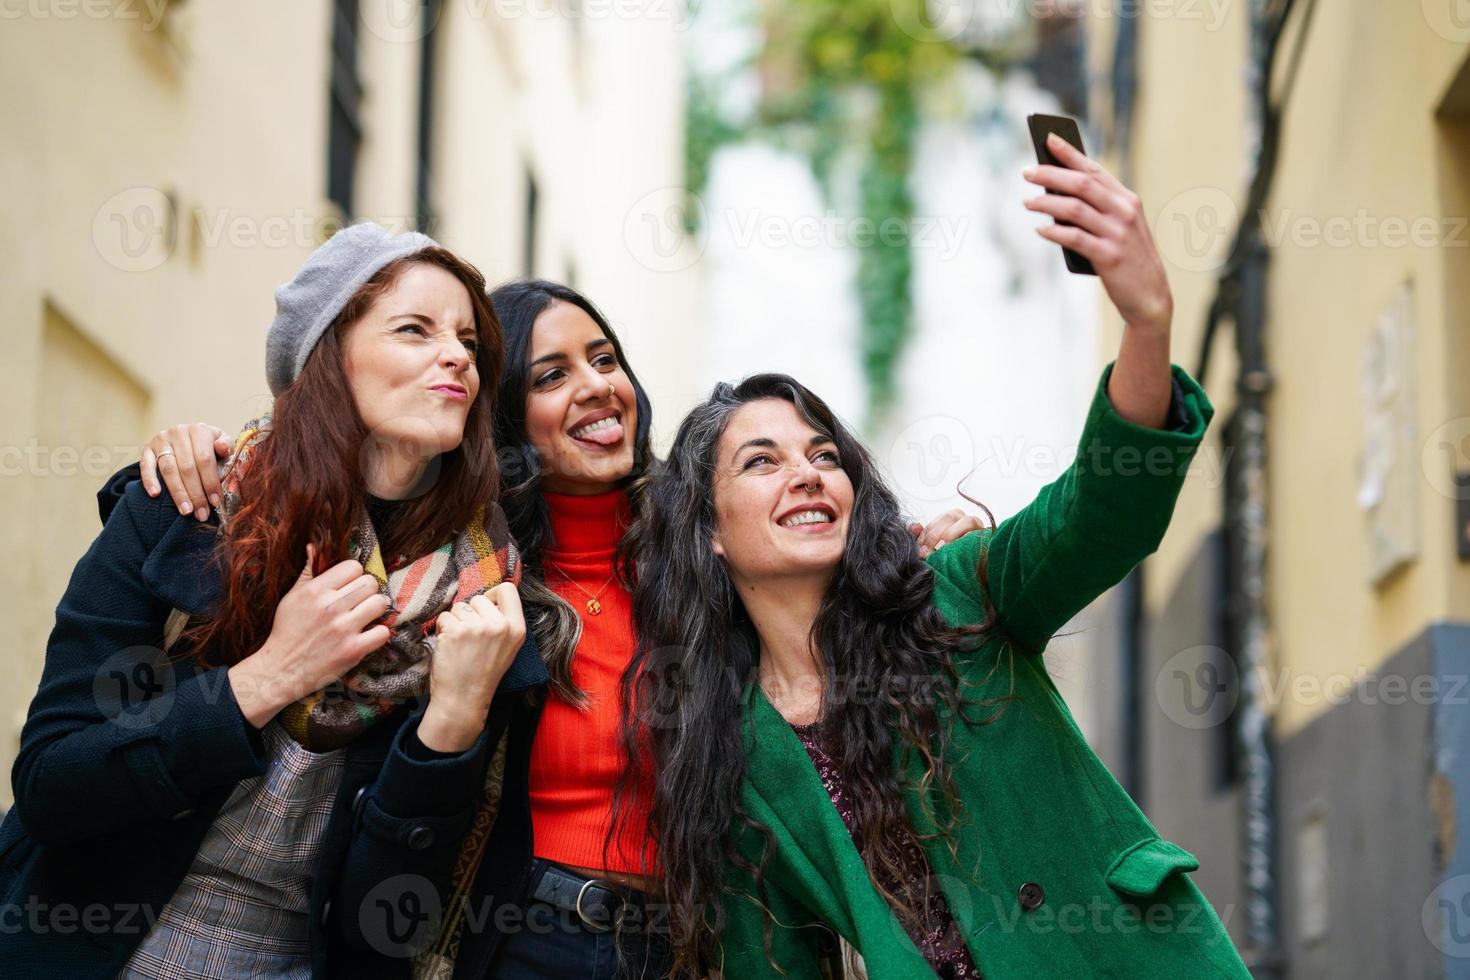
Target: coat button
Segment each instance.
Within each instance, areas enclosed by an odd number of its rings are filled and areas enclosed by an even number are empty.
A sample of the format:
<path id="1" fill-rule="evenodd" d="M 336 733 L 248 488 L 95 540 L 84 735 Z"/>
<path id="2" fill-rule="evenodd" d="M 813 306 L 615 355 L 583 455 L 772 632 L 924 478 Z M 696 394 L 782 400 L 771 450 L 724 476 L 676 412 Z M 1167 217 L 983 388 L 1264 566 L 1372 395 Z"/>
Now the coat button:
<path id="1" fill-rule="evenodd" d="M 359 812 L 361 808 L 363 800 L 368 790 L 368 786 L 364 785 L 357 790 L 354 796 L 351 806 L 352 812 L 355 814 Z"/>
<path id="2" fill-rule="evenodd" d="M 420 825 L 413 828 L 408 835 L 407 842 L 410 848 L 416 850 L 423 850 L 429 848 L 434 843 L 435 837 L 434 831 L 429 827 Z"/>
<path id="3" fill-rule="evenodd" d="M 1032 882 L 1026 882 L 1020 888 L 1018 894 L 1019 902 L 1022 908 L 1029 911 L 1037 908 L 1044 903 L 1044 891 L 1039 884 Z"/>
<path id="4" fill-rule="evenodd" d="M 186 819 L 194 814 L 195 810 L 192 808 L 187 808 L 173 814 L 170 818 L 171 820 L 176 821 Z"/>

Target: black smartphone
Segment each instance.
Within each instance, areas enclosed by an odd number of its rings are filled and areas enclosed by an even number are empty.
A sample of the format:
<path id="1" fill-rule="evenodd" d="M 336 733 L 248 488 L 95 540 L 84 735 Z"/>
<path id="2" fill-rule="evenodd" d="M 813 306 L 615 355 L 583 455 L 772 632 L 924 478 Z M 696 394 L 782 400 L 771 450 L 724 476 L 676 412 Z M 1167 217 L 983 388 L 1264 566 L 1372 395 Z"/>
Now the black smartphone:
<path id="1" fill-rule="evenodd" d="M 1047 135 L 1053 132 L 1079 150 L 1084 153 L 1080 131 L 1076 120 L 1070 117 L 1042 114 L 1031 114 L 1026 117 L 1039 164 L 1066 167 L 1051 154 L 1047 147 Z M 1096 275 L 1096 271 L 1089 259 L 1070 249 L 1063 247 L 1064 259 L 1069 272 Z M 1070 226 L 1070 222 L 1054 219 L 1057 224 Z M 1060 193 L 1048 188 L 1047 193 Z"/>

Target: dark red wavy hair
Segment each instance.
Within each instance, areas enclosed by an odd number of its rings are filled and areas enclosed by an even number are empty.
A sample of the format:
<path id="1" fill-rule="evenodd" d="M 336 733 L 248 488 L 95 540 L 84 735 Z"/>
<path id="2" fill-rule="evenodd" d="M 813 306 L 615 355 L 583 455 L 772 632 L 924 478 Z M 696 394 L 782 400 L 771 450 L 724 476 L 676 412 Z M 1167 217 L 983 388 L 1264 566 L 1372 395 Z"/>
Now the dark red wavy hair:
<path id="1" fill-rule="evenodd" d="M 475 356 L 480 388 L 467 416 L 463 440 L 456 449 L 441 455 L 432 488 L 405 504 L 388 528 L 378 529 L 384 555 L 417 555 L 442 545 L 498 497 L 499 479 L 492 428 L 493 399 L 503 370 L 504 348 L 501 326 L 486 296 L 485 280 L 478 269 L 437 245 L 392 262 L 372 277 L 346 304 L 309 357 L 299 377 L 278 396 L 273 406 L 270 433 L 256 446 L 240 484 L 241 506 L 218 536 L 216 555 L 223 577 L 219 601 L 212 613 L 195 623 L 184 636 L 191 655 L 211 663 L 233 665 L 261 648 L 270 633 L 277 605 L 302 573 L 308 544 L 315 545 L 316 574 L 347 558 L 352 528 L 367 495 L 362 457 L 368 432 L 353 398 L 340 343 L 341 331 L 364 315 L 377 299 L 389 292 L 405 269 L 416 263 L 430 264 L 451 273 L 469 292 L 479 341 Z"/>

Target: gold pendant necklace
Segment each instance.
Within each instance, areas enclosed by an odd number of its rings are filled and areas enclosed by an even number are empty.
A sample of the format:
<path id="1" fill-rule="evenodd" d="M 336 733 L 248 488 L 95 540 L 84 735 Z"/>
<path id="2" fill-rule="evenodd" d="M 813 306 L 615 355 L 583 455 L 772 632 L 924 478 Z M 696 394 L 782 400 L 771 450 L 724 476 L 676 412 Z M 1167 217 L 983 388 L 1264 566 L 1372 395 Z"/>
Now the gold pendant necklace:
<path id="1" fill-rule="evenodd" d="M 548 566 L 556 570 L 559 575 L 568 583 L 588 597 L 585 607 L 591 615 L 598 615 L 602 610 L 602 605 L 598 598 L 616 576 L 616 570 L 595 593 L 589 592 L 558 566 L 550 562 L 545 562 Z"/>

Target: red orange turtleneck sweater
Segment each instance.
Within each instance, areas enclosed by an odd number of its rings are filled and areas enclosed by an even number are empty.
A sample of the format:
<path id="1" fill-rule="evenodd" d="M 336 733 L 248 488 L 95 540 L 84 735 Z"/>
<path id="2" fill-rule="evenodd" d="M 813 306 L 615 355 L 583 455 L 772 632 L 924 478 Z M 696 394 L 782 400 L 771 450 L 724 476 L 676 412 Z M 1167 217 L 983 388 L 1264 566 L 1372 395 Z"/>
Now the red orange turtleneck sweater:
<path id="1" fill-rule="evenodd" d="M 603 854 L 606 835 L 611 824 L 614 789 L 627 764 L 621 733 L 620 687 L 622 675 L 635 651 L 631 596 L 614 575 L 614 552 L 630 517 L 626 494 L 616 491 L 588 496 L 544 494 L 550 512 L 552 539 L 541 560 L 546 582 L 578 612 L 584 628 L 571 665 L 572 682 L 589 696 L 586 710 L 577 709 L 553 693 L 546 702 L 531 751 L 529 781 L 536 856 L 564 864 L 647 876 L 656 869 L 653 849 L 644 842 L 652 789 L 645 781 L 627 801 L 629 818 Z M 593 596 L 601 608 L 595 614 L 588 607 Z M 652 772 L 646 755 L 642 771 Z"/>

